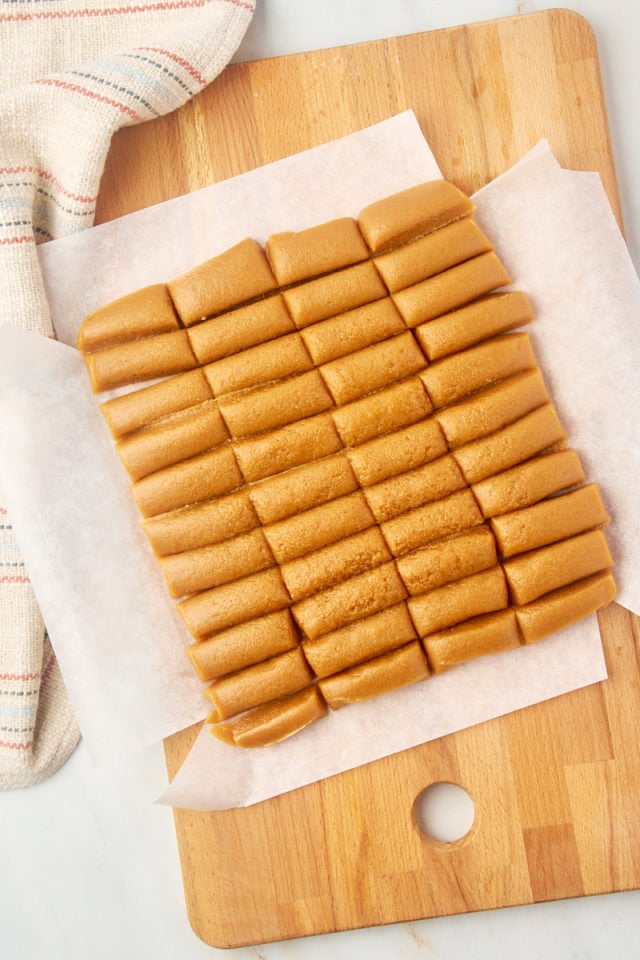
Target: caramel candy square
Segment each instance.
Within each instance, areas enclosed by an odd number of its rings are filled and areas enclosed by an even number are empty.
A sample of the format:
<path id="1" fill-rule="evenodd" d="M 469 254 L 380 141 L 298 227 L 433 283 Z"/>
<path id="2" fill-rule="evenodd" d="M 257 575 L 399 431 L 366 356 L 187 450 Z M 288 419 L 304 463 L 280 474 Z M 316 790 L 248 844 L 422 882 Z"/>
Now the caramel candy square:
<path id="1" fill-rule="evenodd" d="M 533 643 L 585 617 L 613 601 L 616 594 L 616 585 L 610 572 L 606 571 L 586 578 L 548 593 L 533 601 L 515 608 L 516 617 L 525 643 Z"/>
<path id="2" fill-rule="evenodd" d="M 147 387 L 138 389 L 103 402 L 100 406 L 113 436 L 117 439 L 166 416 L 194 407 L 214 398 L 202 369 L 195 369 L 188 372 L 177 375 Z"/>
<path id="3" fill-rule="evenodd" d="M 477 657 L 500 652 L 520 646 L 521 639 L 515 611 L 511 608 L 479 616 L 440 632 L 433 633 L 423 639 L 429 664 L 433 673 L 438 674 L 452 667 Z"/>
<path id="4" fill-rule="evenodd" d="M 433 633 L 483 614 L 507 608 L 509 597 L 504 573 L 500 565 L 490 569 L 450 583 L 418 596 L 412 597 L 408 600 L 409 612 L 420 637 L 425 637 Z"/>
<path id="5" fill-rule="evenodd" d="M 420 467 L 366 488 L 364 492 L 373 513 L 379 522 L 385 521 L 430 502 L 441 499 L 456 491 L 463 489 L 466 485 L 463 477 L 452 455 L 446 455 Z"/>
<path id="6" fill-rule="evenodd" d="M 172 375 L 193 369 L 197 364 L 190 347 L 186 331 L 177 330 L 172 332 L 146 337 L 140 340 L 121 343 L 85 356 L 85 361 L 94 394 L 128 384 L 135 383 Z"/>
<path id="7" fill-rule="evenodd" d="M 337 404 L 346 404 L 384 387 L 398 380 L 403 380 L 420 370 L 425 365 L 426 361 L 411 332 L 407 331 L 389 339 L 373 345 L 321 366 L 320 372 L 334 399 Z"/>
<path id="8" fill-rule="evenodd" d="M 549 401 L 549 396 L 540 372 L 537 368 L 517 374 L 484 389 L 470 397 L 444 409 L 436 411 L 435 415 L 442 428 L 449 445 L 453 449 L 473 440 L 488 436 L 529 413 Z"/>
<path id="9" fill-rule="evenodd" d="M 425 593 L 451 582 L 494 567 L 498 562 L 495 540 L 488 526 L 479 526 L 441 540 L 397 559 L 397 566 L 402 579 L 410 594 L 415 595 Z"/>
<path id="10" fill-rule="evenodd" d="M 269 746 L 298 732 L 311 723 L 327 714 L 326 704 L 316 687 L 312 686 L 257 707 L 229 721 L 212 724 L 212 732 L 218 739 L 238 747 L 249 748 Z"/>
<path id="11" fill-rule="evenodd" d="M 453 354 L 488 338 L 528 323 L 533 319 L 533 310 L 527 297 L 522 291 L 489 294 L 461 308 L 445 314 L 419 326 L 415 331 L 417 338 L 427 357 L 432 361 Z"/>
<path id="12" fill-rule="evenodd" d="M 510 284 L 512 279 L 493 251 L 480 255 L 412 286 L 391 295 L 407 326 L 412 328 L 452 311 L 499 287 Z"/>
<path id="13" fill-rule="evenodd" d="M 142 338 L 171 332 L 179 329 L 180 325 L 167 288 L 166 284 L 156 284 L 136 291 L 114 301 L 88 315 L 82 322 L 77 339 L 77 347 L 84 353 L 88 353 L 128 341 L 136 341 Z"/>
<path id="14" fill-rule="evenodd" d="M 400 647 L 417 637 L 406 603 L 402 603 L 357 621 L 314 640 L 304 640 L 303 647 L 306 658 L 317 676 L 323 678 L 344 669 Z"/>
<path id="15" fill-rule="evenodd" d="M 235 454 L 245 479 L 250 482 L 259 480 L 316 459 L 320 459 L 341 450 L 342 443 L 329 413 L 297 421 L 279 429 L 234 443 Z"/>
<path id="16" fill-rule="evenodd" d="M 606 524 L 611 520 L 601 499 L 599 487 L 595 484 L 589 484 L 569 493 L 541 501 L 534 505 L 491 519 L 491 526 L 503 557 L 508 557 L 552 543 Z"/>
<path id="17" fill-rule="evenodd" d="M 302 328 L 314 323 L 345 312 L 386 296 L 387 291 L 372 262 L 365 262 L 307 282 L 283 291 L 283 295 L 291 315 L 297 327 Z"/>
<path id="18" fill-rule="evenodd" d="M 437 459 L 447 452 L 448 447 L 440 426 L 436 419 L 432 417 L 414 424 L 404 429 L 369 441 L 346 452 L 360 484 L 364 486 L 369 486 L 406 472 Z"/>
<path id="19" fill-rule="evenodd" d="M 241 438 L 273 429 L 322 412 L 333 406 L 333 401 L 318 370 L 311 370 L 281 382 L 258 388 L 247 392 L 221 398 L 219 405 L 232 437 Z"/>
<path id="20" fill-rule="evenodd" d="M 420 644 L 416 641 L 403 647 L 319 681 L 319 686 L 326 701 L 330 708 L 335 710 L 345 705 L 380 695 L 429 677 L 429 671 L 425 656 Z"/>
<path id="21" fill-rule="evenodd" d="M 263 524 L 273 523 L 300 512 L 355 491 L 358 485 L 348 460 L 344 454 L 338 455 L 312 462 L 275 476 L 270 477 L 251 486 L 249 490 L 249 494 L 258 515 Z"/>
<path id="22" fill-rule="evenodd" d="M 227 357 L 267 341 L 281 337 L 296 330 L 283 298 L 281 294 L 273 294 L 261 300 L 190 327 L 187 332 L 192 349 L 199 363 L 204 364 Z"/>
<path id="23" fill-rule="evenodd" d="M 377 256 L 374 262 L 389 290 L 393 293 L 439 273 L 475 256 L 493 250 L 492 245 L 472 219 L 468 217 L 457 221 L 401 247 L 397 247 L 388 253 Z"/>
<path id="24" fill-rule="evenodd" d="M 139 508 L 144 517 L 150 517 L 231 492 L 242 483 L 242 476 L 230 446 L 225 445 L 208 452 L 165 468 L 147 476 L 133 484 L 132 491 Z"/>
<path id="25" fill-rule="evenodd" d="M 207 682 L 290 650 L 298 646 L 298 632 L 289 611 L 284 609 L 229 628 L 218 633 L 206 640 L 197 641 L 188 648 L 187 652 L 201 681 Z"/>
<path id="26" fill-rule="evenodd" d="M 285 609 L 290 605 L 290 598 L 278 569 L 272 568 L 235 581 L 197 593 L 178 603 L 176 607 L 195 639 L 205 638 L 219 631 L 273 612 Z"/>
<path id="27" fill-rule="evenodd" d="M 421 420 L 429 414 L 432 408 L 421 381 L 417 378 L 412 378 L 333 410 L 331 414 L 344 445 L 354 446 L 409 425 Z"/>
<path id="28" fill-rule="evenodd" d="M 580 484 L 584 481 L 584 472 L 576 450 L 566 449 L 541 455 L 474 484 L 472 489 L 485 517 L 491 517 L 510 512 L 537 502 L 551 495 Z"/>
<path id="29" fill-rule="evenodd" d="M 454 450 L 453 453 L 468 483 L 475 484 L 486 478 L 524 461 L 537 454 L 552 447 L 564 445 L 566 441 L 566 433 L 559 420 L 555 409 L 551 403 L 547 403 L 490 436 L 471 442 Z"/>
<path id="30" fill-rule="evenodd" d="M 433 231 L 461 218 L 470 216 L 474 208 L 472 201 L 454 185 L 444 180 L 433 180 L 412 187 L 370 204 L 361 211 L 358 220 L 362 232 L 371 250 L 379 253 Z"/>
<path id="31" fill-rule="evenodd" d="M 324 364 L 405 331 L 406 327 L 391 298 L 385 297 L 310 326 L 302 330 L 302 336 L 315 364 Z"/>
<path id="32" fill-rule="evenodd" d="M 482 522 L 483 518 L 471 491 L 466 489 L 454 493 L 444 499 L 432 502 L 394 518 L 381 523 L 382 532 L 394 556 L 398 557 L 424 546 L 437 540 L 470 528 Z"/>
<path id="33" fill-rule="evenodd" d="M 379 528 L 373 527 L 368 529 L 282 565 L 281 570 L 284 581 L 293 600 L 298 601 L 392 559 Z"/>
<path id="34" fill-rule="evenodd" d="M 536 361 L 528 334 L 524 332 L 516 332 L 493 337 L 477 345 L 430 364 L 420 375 L 435 408 L 447 405 L 516 373 L 536 368 Z"/>
<path id="35" fill-rule="evenodd" d="M 259 526 L 259 520 L 245 488 L 225 496 L 220 496 L 206 502 L 145 519 L 142 526 L 157 555 L 162 556 L 179 553 L 222 541 L 232 535 L 242 534 Z"/>
<path id="36" fill-rule="evenodd" d="M 159 558 L 159 562 L 172 597 L 178 598 L 229 582 L 277 565 L 262 531 L 255 529 L 247 533 L 216 543 L 181 553 Z"/>
<path id="37" fill-rule="evenodd" d="M 305 279 L 334 271 L 361 261 L 368 257 L 368 250 L 357 224 L 352 218 L 344 217 L 321 224 L 298 232 L 285 232 L 272 234 L 266 242 L 266 252 L 279 285 L 288 285 Z"/>
<path id="38" fill-rule="evenodd" d="M 179 413 L 156 424 L 143 429 L 117 442 L 117 450 L 130 475 L 134 481 L 183 460 L 221 445 L 228 437 L 228 432 L 215 402 L 210 401 L 193 408 Z"/>
<path id="39" fill-rule="evenodd" d="M 337 585 L 295 604 L 292 608 L 294 618 L 309 639 L 314 639 L 362 618 L 399 603 L 406 598 L 407 594 L 393 562 L 388 562 L 371 570 L 355 576 Z"/>
<path id="40" fill-rule="evenodd" d="M 601 530 L 594 530 L 539 548 L 504 561 L 503 565 L 513 602 L 519 605 L 527 604 L 559 588 L 612 567 L 613 561 L 604 535 Z"/>
<path id="41" fill-rule="evenodd" d="M 185 326 L 189 326 L 205 318 L 264 295 L 275 290 L 277 284 L 263 250 L 255 240 L 247 238 L 215 257 L 196 267 L 168 284 L 170 294 L 177 311 Z"/>
<path id="42" fill-rule="evenodd" d="M 204 693 L 214 706 L 208 718 L 208 722 L 217 722 L 305 687 L 314 679 L 300 647 L 298 647 L 265 661 L 247 667 L 213 682 Z"/>
<path id="43" fill-rule="evenodd" d="M 264 527 L 265 535 L 278 562 L 283 564 L 375 525 L 375 519 L 368 506 L 362 492 L 358 491 Z"/>
<path id="44" fill-rule="evenodd" d="M 207 365 L 204 370 L 206 376 L 216 397 L 243 389 L 255 387 L 313 369 L 313 362 L 299 333 L 293 333 L 253 347 Z"/>

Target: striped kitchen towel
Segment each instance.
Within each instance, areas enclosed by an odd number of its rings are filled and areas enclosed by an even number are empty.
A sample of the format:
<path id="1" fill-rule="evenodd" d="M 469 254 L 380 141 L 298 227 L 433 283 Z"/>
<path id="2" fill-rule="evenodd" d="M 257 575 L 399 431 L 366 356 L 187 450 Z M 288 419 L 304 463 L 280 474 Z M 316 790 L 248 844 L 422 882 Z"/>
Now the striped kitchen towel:
<path id="1" fill-rule="evenodd" d="M 255 6 L 254 0 L 128 0 L 0 0 L 0 325 L 7 322 L 50 336 L 52 331 L 35 245 L 92 226 L 97 192 L 110 140 L 116 129 L 173 111 L 210 82 L 229 61 L 249 25 Z M 10 516 L 2 505 L 0 489 L 0 789 L 38 783 L 61 765 L 78 742 L 79 734 L 14 535 Z"/>

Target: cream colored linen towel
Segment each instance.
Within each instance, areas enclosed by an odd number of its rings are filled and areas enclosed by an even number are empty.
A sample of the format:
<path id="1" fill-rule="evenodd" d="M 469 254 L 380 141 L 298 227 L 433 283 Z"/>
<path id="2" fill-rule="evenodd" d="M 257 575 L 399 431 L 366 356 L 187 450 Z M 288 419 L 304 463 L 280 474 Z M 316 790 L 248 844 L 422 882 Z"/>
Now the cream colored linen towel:
<path id="1" fill-rule="evenodd" d="M 52 331 L 35 245 L 92 226 L 100 178 L 111 137 L 118 128 L 171 112 L 208 84 L 228 63 L 250 23 L 255 0 L 135 0 L 0 0 L 0 324 L 11 323 L 51 337 Z M 48 776 L 64 762 L 78 742 L 79 734 L 16 541 L 10 517 L 2 503 L 2 467 L 0 463 L 0 789 L 34 784 Z"/>

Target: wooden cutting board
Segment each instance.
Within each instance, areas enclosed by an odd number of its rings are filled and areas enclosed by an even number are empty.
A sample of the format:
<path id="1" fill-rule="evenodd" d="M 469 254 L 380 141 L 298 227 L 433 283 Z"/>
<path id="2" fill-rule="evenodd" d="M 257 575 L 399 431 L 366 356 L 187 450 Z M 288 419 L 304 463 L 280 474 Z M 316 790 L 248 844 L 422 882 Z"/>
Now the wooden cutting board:
<path id="1" fill-rule="evenodd" d="M 639 621 L 615 604 L 599 616 L 610 680 L 477 726 L 246 809 L 207 814 L 178 810 L 175 814 L 188 911 L 195 933 L 210 945 L 233 946 L 363 926 L 640 887 L 640 692 Z M 553 10 L 496 21 L 233 66 L 192 102 L 166 118 L 122 131 L 114 139 L 101 189 L 98 220 L 110 219 L 344 135 L 412 107 L 446 177 L 470 193 L 507 168 L 544 136 L 564 167 L 599 171 L 617 215 L 619 206 L 594 36 L 588 24 L 573 12 Z M 441 780 L 462 784 L 474 798 L 475 825 L 463 840 L 449 846 L 428 841 L 417 826 L 413 802 L 426 785 Z M 167 765 L 172 776 L 197 734 L 195 727 L 166 741 Z"/>

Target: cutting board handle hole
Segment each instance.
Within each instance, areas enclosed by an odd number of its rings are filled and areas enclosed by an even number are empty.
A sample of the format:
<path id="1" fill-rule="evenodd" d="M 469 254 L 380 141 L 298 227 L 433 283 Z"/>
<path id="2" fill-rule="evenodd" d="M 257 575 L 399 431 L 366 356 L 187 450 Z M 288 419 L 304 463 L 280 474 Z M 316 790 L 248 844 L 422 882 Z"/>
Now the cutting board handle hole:
<path id="1" fill-rule="evenodd" d="M 459 841 L 469 833 L 474 822 L 475 810 L 472 798 L 464 788 L 454 783 L 443 781 L 431 783 L 418 795 L 414 803 L 414 818 L 417 825 L 428 841 L 440 847 L 447 847 Z"/>

